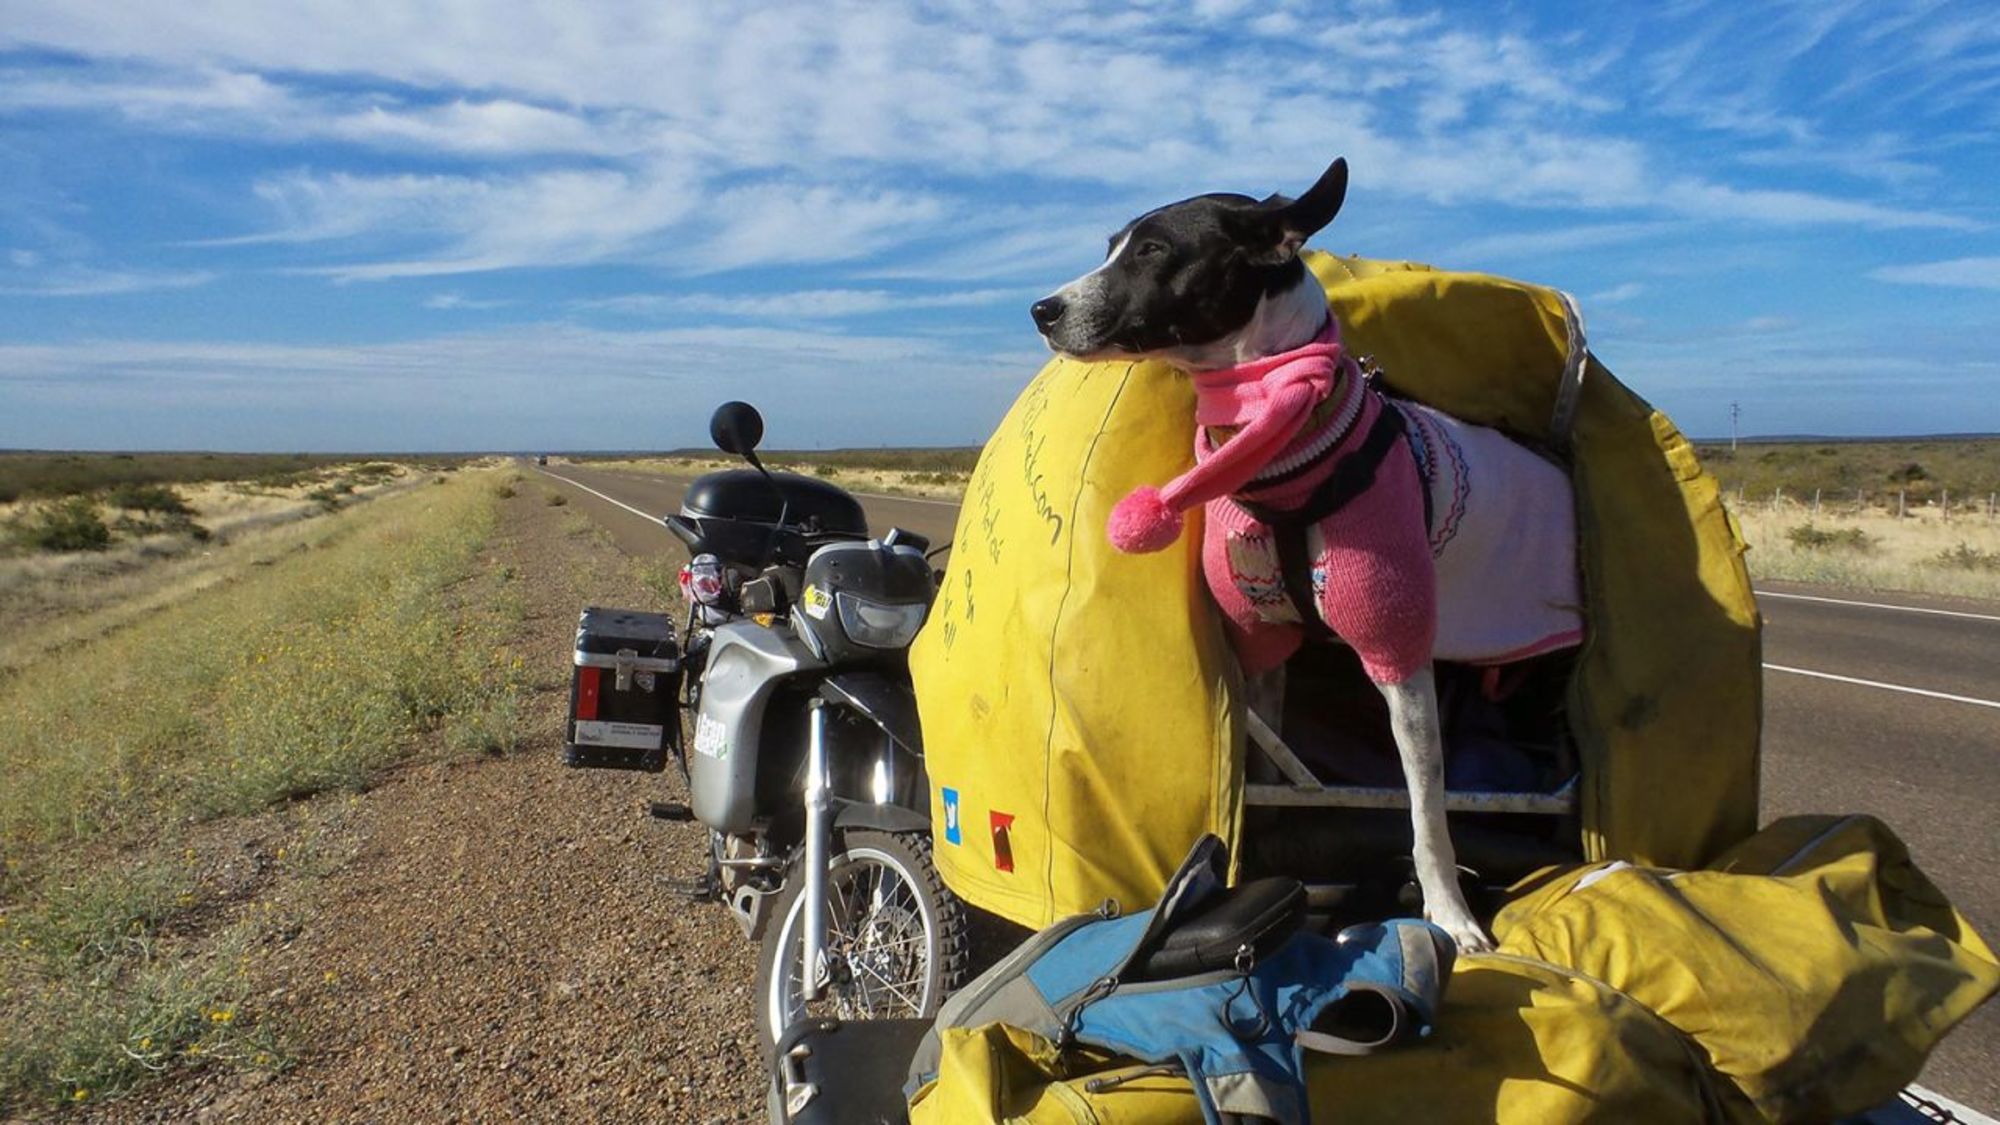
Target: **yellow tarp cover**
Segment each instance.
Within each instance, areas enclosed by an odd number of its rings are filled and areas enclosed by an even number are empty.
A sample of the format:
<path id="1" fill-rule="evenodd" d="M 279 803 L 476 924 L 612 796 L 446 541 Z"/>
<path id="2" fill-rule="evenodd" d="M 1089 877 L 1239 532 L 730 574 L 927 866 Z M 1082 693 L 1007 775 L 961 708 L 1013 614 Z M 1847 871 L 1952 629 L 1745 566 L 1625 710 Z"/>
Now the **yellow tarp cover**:
<path id="1" fill-rule="evenodd" d="M 987 445 L 968 487 L 943 592 L 912 653 L 944 879 L 969 902 L 1035 928 L 1113 897 L 1128 905 L 1151 903 L 1198 834 L 1211 831 L 1236 844 L 1243 748 L 1233 690 L 1237 672 L 1201 582 L 1197 517 L 1173 549 L 1155 555 L 1121 556 L 1103 535 L 1109 508 L 1136 484 L 1166 482 L 1192 463 L 1193 401 L 1188 382 L 1161 363 L 1084 364 L 1056 359 L 1033 380 Z M 1572 693 L 1571 717 L 1584 765 L 1584 855 L 1676 867 L 1696 867 L 1748 835 L 1756 826 L 1760 687 L 1758 622 L 1736 532 L 1681 433 L 1592 359 L 1572 428 L 1583 576 L 1589 607 L 1588 634 Z M 1375 356 L 1394 389 L 1467 419 L 1532 439 L 1545 438 L 1567 352 L 1563 303 L 1554 291 L 1482 275 L 1308 253 L 1355 352 Z"/>
<path id="2" fill-rule="evenodd" d="M 1332 1122 L 1412 1121 L 1557 1125 L 1568 1122 L 1825 1121 L 1875 1108 L 1915 1078 L 1929 1049 L 2000 984 L 2000 965 L 1884 826 L 1868 817 L 1796 817 L 1780 821 L 1721 857 L 1712 869 L 1690 872 L 1595 864 L 1539 876 L 1494 921 L 1500 952 L 1460 959 L 1429 1041 L 1367 1057 L 1315 1057 L 1307 1071 L 1314 1120 Z M 1090 1080 L 1135 1073 L 1131 1063 L 1073 1052 L 1058 1055 L 1046 1042 L 1010 1027 L 946 1031 L 940 1078 L 912 1104 L 916 1124 L 979 1121 L 1196 1123 L 1202 1116 L 1185 1082 L 1159 1075 L 1107 1086 Z"/>
<path id="3" fill-rule="evenodd" d="M 1111 506 L 1131 488 L 1177 475 L 1191 456 L 1192 388 L 1150 364 L 1082 364 L 1056 359 L 1032 382 L 987 444 L 969 484 L 941 593 L 911 655 L 932 790 L 937 863 L 948 884 L 970 902 L 1033 928 L 1094 908 L 1107 898 L 1150 904 L 1201 833 L 1234 839 L 1242 755 L 1228 687 L 1237 669 L 1200 582 L 1198 552 L 1177 549 L 1146 556 L 1121 556 L 1105 541 L 1104 528 Z"/>

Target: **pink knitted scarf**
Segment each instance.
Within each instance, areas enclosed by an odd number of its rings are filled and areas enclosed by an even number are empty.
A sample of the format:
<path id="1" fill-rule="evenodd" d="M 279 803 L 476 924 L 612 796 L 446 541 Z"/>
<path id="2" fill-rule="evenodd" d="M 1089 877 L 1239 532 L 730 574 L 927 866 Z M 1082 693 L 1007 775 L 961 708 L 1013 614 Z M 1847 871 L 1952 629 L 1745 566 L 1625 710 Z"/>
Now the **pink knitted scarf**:
<path id="1" fill-rule="evenodd" d="M 1200 426 L 1243 426 L 1241 430 L 1164 487 L 1140 486 L 1117 503 L 1106 528 L 1113 546 L 1126 553 L 1151 553 L 1169 547 L 1182 531 L 1182 512 L 1242 489 L 1300 433 L 1318 403 L 1329 397 L 1338 376 L 1343 352 L 1336 318 L 1330 315 L 1314 339 L 1301 347 L 1227 368 L 1190 373 L 1197 393 L 1196 420 Z"/>

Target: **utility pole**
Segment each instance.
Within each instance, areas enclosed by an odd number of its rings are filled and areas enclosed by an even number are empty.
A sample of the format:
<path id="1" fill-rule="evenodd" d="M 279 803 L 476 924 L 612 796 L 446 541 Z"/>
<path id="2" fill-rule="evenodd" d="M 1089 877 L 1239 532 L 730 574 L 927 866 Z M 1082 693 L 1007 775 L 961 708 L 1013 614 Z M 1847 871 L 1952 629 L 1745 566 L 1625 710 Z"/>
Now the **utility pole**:
<path id="1" fill-rule="evenodd" d="M 1732 400 L 1730 411 L 1731 419 L 1731 449 L 1732 455 L 1737 451 L 1738 437 L 1738 422 L 1740 415 L 1740 405 Z"/>

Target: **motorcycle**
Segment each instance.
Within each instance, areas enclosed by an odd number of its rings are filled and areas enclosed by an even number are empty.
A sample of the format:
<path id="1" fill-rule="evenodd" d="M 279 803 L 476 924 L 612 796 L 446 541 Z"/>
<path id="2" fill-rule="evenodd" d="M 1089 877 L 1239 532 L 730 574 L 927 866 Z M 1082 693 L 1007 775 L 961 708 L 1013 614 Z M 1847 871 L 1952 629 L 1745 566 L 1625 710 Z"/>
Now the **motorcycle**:
<path id="1" fill-rule="evenodd" d="M 760 949 L 756 988 L 757 1020 L 767 1044 L 807 1015 L 855 1019 L 930 1017 L 967 975 L 966 913 L 932 864 L 928 782 L 907 654 L 938 588 L 925 537 L 898 528 L 871 539 L 859 501 L 831 482 L 766 469 L 756 455 L 764 423 L 753 406 L 731 401 L 710 420 L 713 442 L 751 467 L 708 473 L 691 483 L 679 512 L 662 520 L 693 556 L 680 575 L 689 610 L 684 635 L 684 713 L 693 717 L 692 751 L 677 754 L 690 796 L 687 806 L 655 805 L 656 816 L 699 822 L 710 831 L 708 870 L 695 883 L 696 896 L 721 902 Z"/>

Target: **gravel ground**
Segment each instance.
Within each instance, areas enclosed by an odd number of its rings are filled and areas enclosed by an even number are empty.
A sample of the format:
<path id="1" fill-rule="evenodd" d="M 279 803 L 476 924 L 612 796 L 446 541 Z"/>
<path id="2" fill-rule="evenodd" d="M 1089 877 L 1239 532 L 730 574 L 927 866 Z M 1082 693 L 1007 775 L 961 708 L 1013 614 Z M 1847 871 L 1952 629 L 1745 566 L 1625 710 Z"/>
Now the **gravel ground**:
<path id="1" fill-rule="evenodd" d="M 255 994 L 300 1057 L 284 1072 L 201 1070 L 170 1078 L 141 1095 L 88 1110 L 89 1119 L 163 1121 L 487 1121 L 501 1119 L 697 1122 L 763 1120 L 761 1065 L 752 1018 L 753 949 L 719 906 L 689 904 L 670 884 L 697 871 L 704 850 L 699 828 L 646 820 L 644 800 L 683 795 L 676 776 L 569 771 L 560 764 L 561 724 L 575 614 L 584 603 L 655 606 L 634 565 L 573 510 L 547 506 L 542 489 L 526 488 L 503 504 L 505 523 L 488 552 L 489 575 L 510 573 L 526 606 L 514 647 L 547 676 L 537 680 L 519 750 L 496 758 L 438 757 L 396 770 L 361 797 L 338 797 L 342 864 L 320 879 L 279 946 L 254 963 Z"/>

